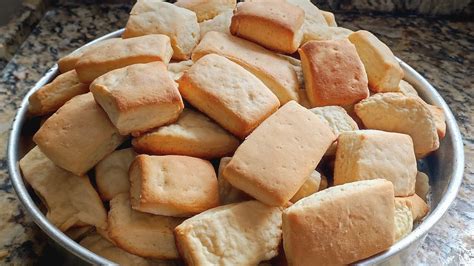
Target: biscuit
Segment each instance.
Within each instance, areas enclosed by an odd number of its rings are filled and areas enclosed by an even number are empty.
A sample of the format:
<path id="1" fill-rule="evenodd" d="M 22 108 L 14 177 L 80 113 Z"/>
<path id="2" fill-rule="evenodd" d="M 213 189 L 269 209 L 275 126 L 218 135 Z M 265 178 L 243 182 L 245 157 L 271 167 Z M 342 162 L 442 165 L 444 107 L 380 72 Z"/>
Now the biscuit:
<path id="1" fill-rule="evenodd" d="M 298 100 L 298 95 L 299 83 L 297 75 L 293 65 L 287 60 L 260 46 L 251 42 L 220 32 L 208 32 L 203 38 L 197 47 L 194 49 L 192 57 L 193 61 L 197 61 L 204 56 L 211 53 L 222 55 L 243 67 L 262 81 L 278 98 L 282 105 L 291 100 Z"/>
<path id="2" fill-rule="evenodd" d="M 185 156 L 172 155 L 160 156 L 151 156 L 142 154 L 137 156 L 130 167 L 129 173 L 131 185 L 130 188 L 130 196 L 132 208 L 138 211 L 161 215 L 180 217 L 192 216 L 193 215 L 215 207 L 219 205 L 218 183 L 214 169 L 210 162 L 197 158 Z"/>
<path id="3" fill-rule="evenodd" d="M 98 77 L 112 70 L 139 63 L 147 63 L 157 61 L 161 61 L 167 65 L 173 52 L 171 48 L 170 38 L 164 35 L 154 34 L 145 36 L 127 39 L 117 39 L 86 51 L 79 59 L 76 64 L 75 68 L 81 82 L 85 83 L 89 83 Z"/>
<path id="4" fill-rule="evenodd" d="M 114 150 L 124 141 L 124 137 L 120 135 L 108 118 L 107 115 L 94 100 L 92 93 L 87 93 L 73 98 L 65 104 L 47 120 L 34 135 L 33 140 L 39 147 L 43 153 L 57 165 L 77 175 L 83 175 L 95 165 L 103 158 Z"/>
<path id="5" fill-rule="evenodd" d="M 176 60 L 185 60 L 189 59 L 191 53 L 198 42 L 200 37 L 200 30 L 196 15 L 193 11 L 179 7 L 173 4 L 156 0 L 139 0 L 132 9 L 122 37 L 127 38 L 141 36 L 151 34 L 163 34 L 169 36 L 173 51 L 172 58 Z"/>
<path id="6" fill-rule="evenodd" d="M 193 62 L 192 60 L 188 60 L 184 61 L 169 63 L 168 67 L 168 71 L 170 75 L 171 78 L 175 81 L 177 81 L 184 73 L 187 70 L 192 66 Z"/>
<path id="7" fill-rule="evenodd" d="M 45 85 L 33 93 L 29 98 L 28 112 L 32 115 L 36 116 L 41 115 L 45 115 L 54 112 L 62 106 L 62 105 L 75 96 L 89 92 L 89 86 L 79 81 L 77 74 L 75 70 L 72 70 L 58 76 L 51 82 Z"/>
<path id="8" fill-rule="evenodd" d="M 223 175 L 223 171 L 225 167 L 230 161 L 232 157 L 223 157 L 220 161 L 218 169 L 218 178 L 219 196 L 221 205 L 224 205 L 232 203 L 236 203 L 252 199 L 251 197 L 246 194 L 242 191 L 232 186 L 226 179 Z"/>
<path id="9" fill-rule="evenodd" d="M 349 35 L 349 39 L 356 47 L 358 53 L 365 67 L 367 73 L 370 89 L 376 92 L 383 92 L 398 91 L 399 84 L 404 75 L 404 73 L 395 57 L 389 47 L 387 46 L 371 33 L 363 30 L 360 30 Z"/>
<path id="10" fill-rule="evenodd" d="M 154 215 L 133 210 L 130 205 L 130 202 L 127 193 L 123 193 L 114 197 L 110 202 L 110 210 L 108 216 L 108 226 L 109 236 L 116 244 L 120 248 L 130 253 L 143 257 L 157 259 L 177 259 L 179 256 L 176 247 L 173 232 L 174 228 L 184 220 L 180 218 Z"/>
<path id="11" fill-rule="evenodd" d="M 45 204 L 47 211 L 46 218 L 63 232 L 74 226 L 81 225 L 92 225 L 101 228 L 106 228 L 107 226 L 105 209 L 99 197 L 90 182 L 88 176 L 77 176 L 56 166 L 52 161 L 47 158 L 37 145 L 23 157 L 19 163 L 24 179 L 28 182 Z"/>
<path id="12" fill-rule="evenodd" d="M 281 240 L 281 209 L 277 207 L 270 207 L 257 201 L 248 201 L 244 202 L 226 205 L 212 209 L 188 219 L 175 228 L 176 242 L 180 253 L 188 265 L 256 265 L 262 261 L 268 260 L 278 254 L 278 247 Z"/>
<path id="13" fill-rule="evenodd" d="M 244 138 L 249 134 L 265 119 L 278 109 L 279 105 L 278 98 L 258 79 L 239 65 L 221 56 L 213 54 L 209 54 L 198 60 L 179 80 L 179 90 L 182 96 L 195 107 L 207 115 L 221 125 L 221 126 L 240 138 Z"/>
<path id="14" fill-rule="evenodd" d="M 437 131 L 438 136 L 440 140 L 444 138 L 446 134 L 446 126 L 445 117 L 443 109 L 437 106 L 427 104 L 426 106 L 427 106 L 431 113 L 435 123 Z"/>
<path id="15" fill-rule="evenodd" d="M 357 54 L 355 47 L 347 40 L 339 40 L 337 41 L 312 41 L 305 44 L 298 50 L 300 54 L 305 82 L 305 87 L 309 101 L 313 107 L 319 106 L 338 105 L 347 105 L 355 103 L 369 96 L 367 77 L 362 63 Z"/>
<path id="16" fill-rule="evenodd" d="M 357 124 L 348 114 L 345 109 L 339 106 L 326 106 L 324 107 L 318 107 L 311 109 L 312 112 L 320 117 L 327 122 L 336 137 L 342 132 L 349 131 L 358 130 L 359 128 Z M 337 147 L 337 143 L 335 141 L 327 151 L 325 155 L 327 156 L 334 155 Z"/>
<path id="17" fill-rule="evenodd" d="M 321 12 L 328 26 L 333 27 L 337 27 L 337 22 L 336 24 L 335 16 L 332 12 L 321 10 Z"/>
<path id="18" fill-rule="evenodd" d="M 186 108 L 175 123 L 156 129 L 133 139 L 132 144 L 134 148 L 142 153 L 161 155 L 166 155 L 170 154 L 179 155 L 184 155 L 208 159 L 217 158 L 232 154 L 236 150 L 240 143 L 238 139 L 228 132 L 223 129 L 217 124 L 201 113 L 187 109 Z"/>
<path id="19" fill-rule="evenodd" d="M 99 194 L 103 200 L 108 201 L 120 193 L 124 193 L 129 191 L 130 184 L 128 172 L 131 164 L 137 154 L 130 148 L 117 150 L 108 155 L 99 162 L 95 167 L 95 178 Z"/>
<path id="20" fill-rule="evenodd" d="M 171 123 L 177 120 L 179 115 L 183 109 L 184 105 L 178 90 L 177 85 L 170 77 L 166 67 L 162 62 L 153 62 L 146 64 L 136 64 L 111 71 L 94 80 L 91 84 L 90 89 L 96 101 L 104 110 L 121 135 L 127 135 L 131 133 L 135 136 L 156 127 Z"/>
<path id="21" fill-rule="evenodd" d="M 98 255 L 107 259 L 120 265 L 140 265 L 147 266 L 152 264 L 144 258 L 134 255 L 123 250 L 117 247 L 112 243 L 108 241 L 100 235 L 95 233 L 86 237 L 78 243 L 84 247 Z"/>
<path id="22" fill-rule="evenodd" d="M 200 29 L 200 36 L 202 37 L 207 33 L 211 31 L 216 31 L 228 34 L 230 34 L 230 30 L 229 30 L 231 23 L 231 19 L 233 15 L 233 11 L 232 10 L 228 10 L 228 11 L 223 12 L 216 16 L 212 19 L 199 23 Z"/>
<path id="23" fill-rule="evenodd" d="M 196 13 L 197 18 L 198 22 L 203 22 L 203 21 L 212 19 L 218 15 L 228 11 L 232 11 L 236 6 L 236 0 L 210 0 L 212 1 L 206 0 L 179 0 L 174 4 L 177 6 L 188 9 Z"/>
<path id="24" fill-rule="evenodd" d="M 356 104 L 354 109 L 357 115 L 362 121 L 366 128 L 402 133 L 410 135 L 413 140 L 415 152 L 418 158 L 420 158 L 433 151 L 439 148 L 439 139 L 437 131 L 435 119 L 426 104 L 417 97 L 408 97 L 400 93 L 378 93 Z"/>
<path id="25" fill-rule="evenodd" d="M 396 197 L 395 199 L 396 203 L 397 201 L 406 206 L 411 210 L 413 219 L 414 221 L 418 221 L 420 220 L 427 215 L 429 211 L 429 207 L 425 201 L 416 194 L 413 195 L 408 197 Z"/>
<path id="26" fill-rule="evenodd" d="M 334 176 L 334 184 L 337 185 L 362 180 L 382 178 L 390 181 L 393 183 L 396 196 L 409 196 L 415 194 L 415 185 L 417 170 L 417 165 L 413 147 L 413 143 L 411 139 L 408 135 L 374 130 L 361 130 L 359 131 L 349 131 L 340 133 L 338 140 L 335 163 Z"/>
<path id="27" fill-rule="evenodd" d="M 320 25 L 322 26 L 316 26 L 306 30 L 303 36 L 302 45 L 310 41 L 316 41 L 337 40 L 347 40 L 349 35 L 354 32 L 353 31 L 342 27 L 332 27 L 326 26 Z"/>
<path id="28" fill-rule="evenodd" d="M 299 47 L 302 37 L 302 28 L 305 17 L 305 12 L 300 8 L 294 5 L 284 2 L 274 2 L 269 7 L 268 3 L 248 2 L 238 4 L 231 21 L 230 31 L 232 34 L 257 43 L 269 49 L 284 53 L 294 53 Z"/>
<path id="29" fill-rule="evenodd" d="M 264 203 L 271 206 L 283 206 L 294 196 L 310 175 L 326 151 L 336 138 L 328 125 L 317 116 L 307 109 L 293 101 L 286 104 L 262 123 L 253 133 L 249 135 L 236 151 L 230 162 L 224 169 L 223 175 L 232 185 Z"/>
<path id="30" fill-rule="evenodd" d="M 398 91 L 402 93 L 407 96 L 411 96 L 418 97 L 418 94 L 415 88 L 409 83 L 404 80 L 400 80 Z"/>
<path id="31" fill-rule="evenodd" d="M 295 195 L 289 200 L 293 203 L 294 203 L 305 197 L 309 196 L 315 193 L 319 190 L 321 180 L 321 176 L 320 173 L 315 170 L 314 170 L 309 177 L 305 182 L 299 189 Z"/>
<path id="32" fill-rule="evenodd" d="M 82 239 L 86 236 L 90 234 L 94 229 L 94 226 L 88 225 L 84 226 L 76 227 L 72 227 L 65 231 L 64 234 L 71 239 L 78 241 Z"/>
<path id="33" fill-rule="evenodd" d="M 84 54 L 86 52 L 90 50 L 92 50 L 101 45 L 115 42 L 121 38 L 111 38 L 98 42 L 99 43 L 88 44 L 84 46 L 83 46 L 69 54 L 59 59 L 57 63 L 59 69 L 61 73 L 65 73 L 74 69 L 77 62 Z"/>
<path id="34" fill-rule="evenodd" d="M 283 245 L 289 265 L 338 265 L 349 264 L 376 254 L 389 248 L 394 243 L 394 200 L 393 187 L 391 183 L 382 179 L 355 182 L 329 188 L 305 198 L 286 209 L 283 213 Z"/>
<path id="35" fill-rule="evenodd" d="M 395 200 L 395 239 L 396 242 L 400 240 L 406 236 L 412 231 L 413 227 L 413 217 L 410 208 L 401 202 L 397 200 Z"/>
<path id="36" fill-rule="evenodd" d="M 415 193 L 426 202 L 429 191 L 430 190 L 429 179 L 428 175 L 422 172 L 418 172 L 416 177 L 415 188 Z"/>
<path id="37" fill-rule="evenodd" d="M 327 27 L 328 24 L 321 10 L 309 0 L 287 0 L 287 2 L 297 7 L 301 8 L 304 12 L 304 21 L 302 27 L 303 39 L 306 34 L 312 31 L 312 29 L 319 27 Z"/>

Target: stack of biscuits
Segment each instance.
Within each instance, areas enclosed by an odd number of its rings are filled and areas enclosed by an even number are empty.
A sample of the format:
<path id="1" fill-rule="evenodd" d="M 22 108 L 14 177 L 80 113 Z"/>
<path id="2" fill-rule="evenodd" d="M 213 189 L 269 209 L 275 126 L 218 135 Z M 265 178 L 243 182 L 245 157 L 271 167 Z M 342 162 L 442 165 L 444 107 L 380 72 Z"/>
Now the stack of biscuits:
<path id="1" fill-rule="evenodd" d="M 139 0 L 133 7 L 123 35 L 84 47 L 58 60 L 60 75 L 29 97 L 29 115 L 44 118 L 33 139 L 36 144 L 19 162 L 24 178 L 39 197 L 51 223 L 88 249 L 112 261 L 126 265 L 174 265 L 184 262 L 188 265 L 258 265 L 262 263 L 297 265 L 349 264 L 382 252 L 411 232 L 413 225 L 428 213 L 429 177 L 417 169 L 417 161 L 437 150 L 446 131 L 443 110 L 424 102 L 410 83 L 403 80 L 404 72 L 390 49 L 371 32 L 338 27 L 333 14 L 319 9 L 308 0 L 253 0 L 236 4 L 236 0 L 180 0 L 173 4 L 155 0 Z"/>

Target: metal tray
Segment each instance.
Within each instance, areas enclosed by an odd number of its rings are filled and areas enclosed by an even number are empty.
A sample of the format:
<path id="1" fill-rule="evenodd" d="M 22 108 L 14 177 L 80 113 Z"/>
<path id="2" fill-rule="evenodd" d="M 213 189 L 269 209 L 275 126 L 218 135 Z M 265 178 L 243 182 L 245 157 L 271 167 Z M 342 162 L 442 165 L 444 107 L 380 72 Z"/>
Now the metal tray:
<path id="1" fill-rule="evenodd" d="M 392 246 L 389 250 L 359 262 L 357 264 L 364 265 L 400 263 L 404 264 L 409 262 L 409 255 L 415 252 L 428 232 L 444 215 L 456 196 L 462 180 L 464 164 L 464 157 L 462 139 L 455 119 L 450 109 L 436 90 L 418 72 L 399 59 L 401 66 L 405 73 L 405 79 L 416 88 L 420 96 L 427 102 L 441 107 L 445 113 L 447 127 L 446 136 L 441 142 L 440 148 L 425 160 L 425 165 L 430 177 L 431 193 L 431 199 L 430 203 L 431 211 L 427 217 L 406 237 Z M 59 74 L 58 66 L 54 65 L 36 84 L 25 96 L 16 114 L 10 134 L 8 146 L 8 166 L 14 188 L 20 200 L 37 225 L 51 238 L 63 248 L 84 262 L 95 264 L 111 264 L 111 262 L 82 247 L 51 224 L 40 210 L 31 196 L 23 180 L 18 164 L 19 159 L 24 155 L 21 147 L 23 143 L 22 135 L 27 121 L 28 97 L 38 89 L 52 80 Z M 107 39 L 121 36 L 123 29 L 108 34 L 85 45 L 86 46 Z"/>

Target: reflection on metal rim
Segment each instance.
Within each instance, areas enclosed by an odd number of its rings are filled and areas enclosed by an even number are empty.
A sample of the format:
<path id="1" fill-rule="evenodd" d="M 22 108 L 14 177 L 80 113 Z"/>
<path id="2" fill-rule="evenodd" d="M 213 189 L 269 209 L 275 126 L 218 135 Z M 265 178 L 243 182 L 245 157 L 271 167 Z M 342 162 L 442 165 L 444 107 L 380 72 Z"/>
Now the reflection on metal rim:
<path id="1" fill-rule="evenodd" d="M 450 169 L 450 179 L 447 188 L 443 197 L 432 211 L 416 229 L 406 237 L 392 246 L 389 250 L 357 263 L 362 265 L 379 264 L 391 261 L 409 248 L 421 242 L 425 236 L 429 231 L 440 219 L 444 215 L 456 196 L 462 180 L 464 165 L 464 156 L 462 140 L 460 132 L 452 112 L 437 91 L 418 73 L 403 61 L 399 61 L 405 73 L 405 79 L 416 87 L 423 98 L 428 102 L 442 108 L 446 116 L 446 121 L 447 129 L 446 136 L 444 141 L 451 141 L 452 150 L 450 154 L 452 162 L 452 169 Z M 49 222 L 33 201 L 26 188 L 21 175 L 18 164 L 19 156 L 20 135 L 25 120 L 28 107 L 28 97 L 35 91 L 53 79 L 58 73 L 58 68 L 55 64 L 37 83 L 26 95 L 23 100 L 14 119 L 8 144 L 8 166 L 12 182 L 18 197 L 37 225 L 50 237 L 60 245 L 78 257 L 89 263 L 96 264 L 111 264 L 111 262 L 82 247 L 76 242 L 68 237 Z M 106 35 L 89 43 L 83 47 L 114 37 L 120 37 L 124 30 L 122 29 Z"/>

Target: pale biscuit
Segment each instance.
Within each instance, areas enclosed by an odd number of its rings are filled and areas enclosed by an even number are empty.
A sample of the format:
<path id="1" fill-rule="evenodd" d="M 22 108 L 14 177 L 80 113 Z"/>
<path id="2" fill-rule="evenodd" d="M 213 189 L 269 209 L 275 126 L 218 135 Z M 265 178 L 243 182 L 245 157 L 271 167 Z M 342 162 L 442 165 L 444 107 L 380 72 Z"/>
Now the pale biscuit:
<path id="1" fill-rule="evenodd" d="M 349 115 L 345 109 L 339 106 L 327 106 L 323 107 L 319 107 L 313 108 L 310 110 L 315 114 L 319 116 L 328 123 L 333 132 L 337 138 L 341 132 L 349 131 L 358 130 L 359 128 L 356 122 Z M 328 156 L 336 154 L 337 143 L 335 141 L 327 151 L 325 155 Z"/>
<path id="2" fill-rule="evenodd" d="M 158 128 L 133 139 L 132 144 L 134 148 L 142 153 L 161 155 L 166 155 L 170 154 L 179 155 L 184 155 L 202 158 L 218 158 L 232 154 L 236 150 L 240 143 L 238 139 L 203 114 L 189 109 L 184 109 L 177 121 L 172 124 Z"/>
<path id="3" fill-rule="evenodd" d="M 310 175 L 326 151 L 336 138 L 328 125 L 317 116 L 307 109 L 293 101 L 286 104 L 261 124 L 239 147 L 232 158 L 231 162 L 225 167 L 223 173 L 226 179 L 235 187 L 242 190 L 253 197 L 271 206 L 283 206 L 292 198 Z"/>
<path id="4" fill-rule="evenodd" d="M 279 103 L 278 98 L 258 79 L 242 67 L 224 57 L 213 54 L 209 54 L 198 60 L 179 80 L 179 90 L 184 98 L 195 107 L 207 115 L 221 125 L 221 126 L 240 138 L 244 138 L 254 130 L 261 122 L 278 109 Z"/>
<path id="5" fill-rule="evenodd" d="M 175 259 L 179 258 L 178 252 L 176 248 L 173 232 L 174 228 L 184 220 L 180 218 L 154 215 L 136 211 L 131 208 L 129 198 L 127 193 L 122 193 L 113 198 L 110 202 L 110 210 L 108 216 L 108 229 L 110 238 L 115 242 L 118 247 L 130 253 L 143 257 L 158 259 Z"/>
<path id="6" fill-rule="evenodd" d="M 103 158 L 114 150 L 124 141 L 124 137 L 120 135 L 108 118 L 106 113 L 102 109 L 94 100 L 92 93 L 87 93 L 73 98 L 65 104 L 45 122 L 35 134 L 33 140 L 45 154 L 49 158 L 57 165 L 77 175 L 83 175 L 95 165 Z"/>
<path id="7" fill-rule="evenodd" d="M 37 146 L 30 151 L 20 160 L 19 164 L 24 178 L 31 186 L 40 197 L 47 209 L 46 218 L 63 232 L 74 226 L 92 225 L 101 228 L 106 228 L 107 226 L 105 209 L 99 197 L 90 182 L 88 176 L 77 176 L 58 167 L 50 160 L 43 153 Z"/>
<path id="8" fill-rule="evenodd" d="M 321 181 L 321 174 L 315 170 L 314 170 L 309 177 L 296 193 L 290 200 L 293 204 L 294 203 L 305 197 L 309 196 L 317 192 L 319 189 Z"/>
<path id="9" fill-rule="evenodd" d="M 328 188 L 328 180 L 326 176 L 322 175 L 321 174 L 321 179 L 319 189 L 318 191 L 321 191 Z"/>
<path id="10" fill-rule="evenodd" d="M 226 179 L 223 175 L 223 171 L 225 167 L 230 161 L 232 157 L 223 157 L 220 161 L 218 169 L 218 178 L 219 196 L 221 205 L 225 205 L 227 204 L 240 202 L 252 199 L 251 197 L 242 191 L 232 186 Z"/>
<path id="11" fill-rule="evenodd" d="M 76 64 L 75 68 L 81 82 L 89 83 L 98 77 L 112 70 L 139 63 L 147 63 L 157 61 L 161 61 L 167 65 L 173 53 L 169 37 L 164 35 L 154 34 L 145 36 L 127 39 L 117 39 L 86 51 L 79 59 Z"/>
<path id="12" fill-rule="evenodd" d="M 78 241 L 82 239 L 86 236 L 90 234 L 94 229 L 94 226 L 88 225 L 84 226 L 76 227 L 72 227 L 65 231 L 64 234 L 70 238 L 76 241 Z"/>
<path id="13" fill-rule="evenodd" d="M 305 44 L 298 50 L 301 60 L 305 82 L 305 87 L 309 100 L 313 107 L 319 106 L 338 105 L 347 105 L 355 103 L 369 96 L 368 82 L 364 67 L 353 44 L 346 40 L 340 40 L 336 41 L 312 41 Z"/>
<path id="14" fill-rule="evenodd" d="M 293 65 L 289 61 L 258 45 L 240 38 L 235 37 L 221 32 L 208 32 L 203 38 L 193 52 L 192 58 L 194 62 L 207 54 L 217 54 L 222 55 L 240 65 L 253 74 L 263 82 L 278 98 L 282 105 L 291 100 L 298 100 L 298 96 L 299 82 L 298 77 Z"/>
<path id="15" fill-rule="evenodd" d="M 399 87 L 398 91 L 402 93 L 407 96 L 412 96 L 417 97 L 418 95 L 417 91 L 416 90 L 411 84 L 404 80 L 400 80 Z"/>
<path id="16" fill-rule="evenodd" d="M 236 0 L 178 0 L 174 5 L 188 9 L 196 13 L 197 18 L 198 22 L 203 22 L 203 21 L 212 19 L 218 15 L 224 12 L 231 11 L 236 7 Z"/>
<path id="17" fill-rule="evenodd" d="M 316 26 L 306 30 L 303 36 L 302 45 L 310 41 L 315 41 L 336 40 L 347 40 L 349 35 L 354 32 L 353 31 L 342 27 L 331 27 L 322 25 L 320 26 Z"/>
<path id="18" fill-rule="evenodd" d="M 129 173 L 131 185 L 130 188 L 130 195 L 132 208 L 139 211 L 160 215 L 183 217 L 191 216 L 215 207 L 219 205 L 219 198 L 218 185 L 215 171 L 210 162 L 197 158 L 185 156 L 172 155 L 160 156 L 151 156 L 142 154 L 137 156 L 130 167 Z"/>
<path id="19" fill-rule="evenodd" d="M 293 53 L 298 49 L 303 35 L 302 27 L 304 22 L 305 12 L 300 8 L 294 5 L 284 2 L 275 2 L 270 5 L 268 3 L 248 2 L 238 4 L 231 21 L 230 31 L 232 34 L 257 43 L 269 49 L 284 53 Z"/>
<path id="20" fill-rule="evenodd" d="M 184 107 L 177 85 L 170 77 L 165 64 L 161 62 L 153 62 L 145 64 L 136 64 L 111 71 L 94 80 L 90 85 L 90 89 L 96 101 L 104 110 L 121 135 L 126 135 L 131 134 L 135 136 L 154 128 L 176 121 Z"/>
<path id="21" fill-rule="evenodd" d="M 333 27 L 337 27 L 337 22 L 336 22 L 334 13 L 327 11 L 321 10 L 321 12 L 328 26 Z"/>
<path id="22" fill-rule="evenodd" d="M 29 102 L 28 111 L 30 114 L 35 116 L 48 114 L 54 112 L 62 106 L 62 105 L 75 96 L 89 92 L 89 86 L 79 81 L 77 74 L 75 70 L 72 70 L 58 76 L 51 82 L 45 85 L 33 93 L 29 98 Z"/>
<path id="23" fill-rule="evenodd" d="M 366 128 L 402 133 L 410 135 L 413 140 L 416 156 L 420 158 L 433 151 L 439 148 L 439 139 L 437 131 L 435 119 L 426 104 L 417 97 L 408 97 L 400 93 L 378 93 L 356 104 L 354 109 L 357 115 L 362 121 Z"/>
<path id="24" fill-rule="evenodd" d="M 86 45 L 81 47 L 69 54 L 59 59 L 57 63 L 59 69 L 61 73 L 65 73 L 71 70 L 74 70 L 76 64 L 79 59 L 83 56 L 86 51 L 92 50 L 99 46 L 104 44 L 116 42 L 116 40 L 118 40 L 121 38 L 111 38 L 109 39 L 103 40 L 97 43 L 89 44 Z"/>
<path id="25" fill-rule="evenodd" d="M 192 60 L 188 60 L 184 61 L 169 63 L 168 66 L 168 71 L 170 75 L 171 78 L 175 81 L 177 81 L 184 73 L 187 70 L 192 66 L 193 62 Z"/>
<path id="26" fill-rule="evenodd" d="M 281 216 L 282 210 L 277 207 L 270 207 L 257 201 L 246 201 L 246 202 L 231 204 L 215 208 L 195 216 L 185 221 L 175 228 L 176 242 L 181 255 L 189 265 L 256 265 L 260 262 L 270 259 L 278 254 L 278 247 L 281 240 Z"/>
<path id="27" fill-rule="evenodd" d="M 427 104 L 426 106 L 427 106 L 431 113 L 435 123 L 437 131 L 438 136 L 440 140 L 444 138 L 446 134 L 446 126 L 445 117 L 443 109 L 437 106 Z"/>
<path id="28" fill-rule="evenodd" d="M 396 197 L 395 200 L 405 205 L 411 210 L 413 219 L 414 221 L 418 221 L 420 220 L 427 215 L 430 209 L 426 202 L 416 194 L 413 195 L 408 197 Z"/>
<path id="29" fill-rule="evenodd" d="M 309 34 L 307 33 L 313 32 L 313 29 L 321 27 L 327 27 L 328 25 L 327 21 L 323 13 L 310 0 L 287 0 L 287 2 L 293 5 L 302 9 L 305 13 L 304 17 L 304 21 L 301 29 L 302 33 L 303 40 L 308 37 L 304 37 Z M 303 41 L 301 44 L 305 43 Z"/>
<path id="30" fill-rule="evenodd" d="M 414 222 L 411 210 L 406 205 L 401 202 L 397 200 L 395 200 L 395 239 L 396 242 L 400 240 L 406 236 L 412 231 L 413 227 L 413 222 Z"/>
<path id="31" fill-rule="evenodd" d="M 404 73 L 395 57 L 389 47 L 387 46 L 375 36 L 371 32 L 360 30 L 349 35 L 349 39 L 356 47 L 360 57 L 365 67 L 367 73 L 370 89 L 376 92 L 383 92 L 398 91 L 400 81 L 403 77 Z"/>
<path id="32" fill-rule="evenodd" d="M 362 180 L 382 178 L 390 181 L 393 183 L 396 196 L 409 196 L 415 194 L 415 185 L 417 170 L 417 165 L 413 147 L 413 143 L 409 135 L 373 130 L 361 130 L 359 131 L 349 131 L 340 133 L 338 140 L 338 144 L 336 154 L 334 174 L 334 184 L 337 185 Z"/>
<path id="33" fill-rule="evenodd" d="M 173 51 L 172 58 L 178 60 L 184 60 L 189 59 L 192 51 L 198 42 L 200 37 L 200 30 L 196 15 L 193 11 L 179 7 L 173 4 L 156 0 L 139 0 L 132 8 L 125 30 L 122 37 L 127 38 L 141 36 L 151 34 L 163 34 L 169 36 Z"/>
<path id="34" fill-rule="evenodd" d="M 418 172 L 416 177 L 415 188 L 415 193 L 426 202 L 430 188 L 428 175 L 422 172 Z"/>
<path id="35" fill-rule="evenodd" d="M 338 265 L 349 264 L 376 254 L 389 248 L 394 243 L 394 200 L 393 187 L 391 183 L 382 179 L 361 181 L 329 188 L 305 198 L 286 209 L 283 213 L 283 243 L 285 252 L 289 265 Z"/>
<path id="36" fill-rule="evenodd" d="M 223 12 L 218 15 L 212 19 L 199 23 L 200 29 L 200 34 L 201 38 L 207 33 L 211 31 L 216 31 L 228 34 L 230 34 L 230 30 L 229 29 L 231 24 L 231 20 L 233 15 L 233 10 L 229 10 L 224 12 Z"/>
<path id="37" fill-rule="evenodd" d="M 124 193 L 129 191 L 130 185 L 129 177 L 128 173 L 130 165 L 137 155 L 131 148 L 126 148 L 128 149 L 117 150 L 108 155 L 99 162 L 95 167 L 95 178 L 99 194 L 103 200 L 108 201 L 120 193 Z"/>

